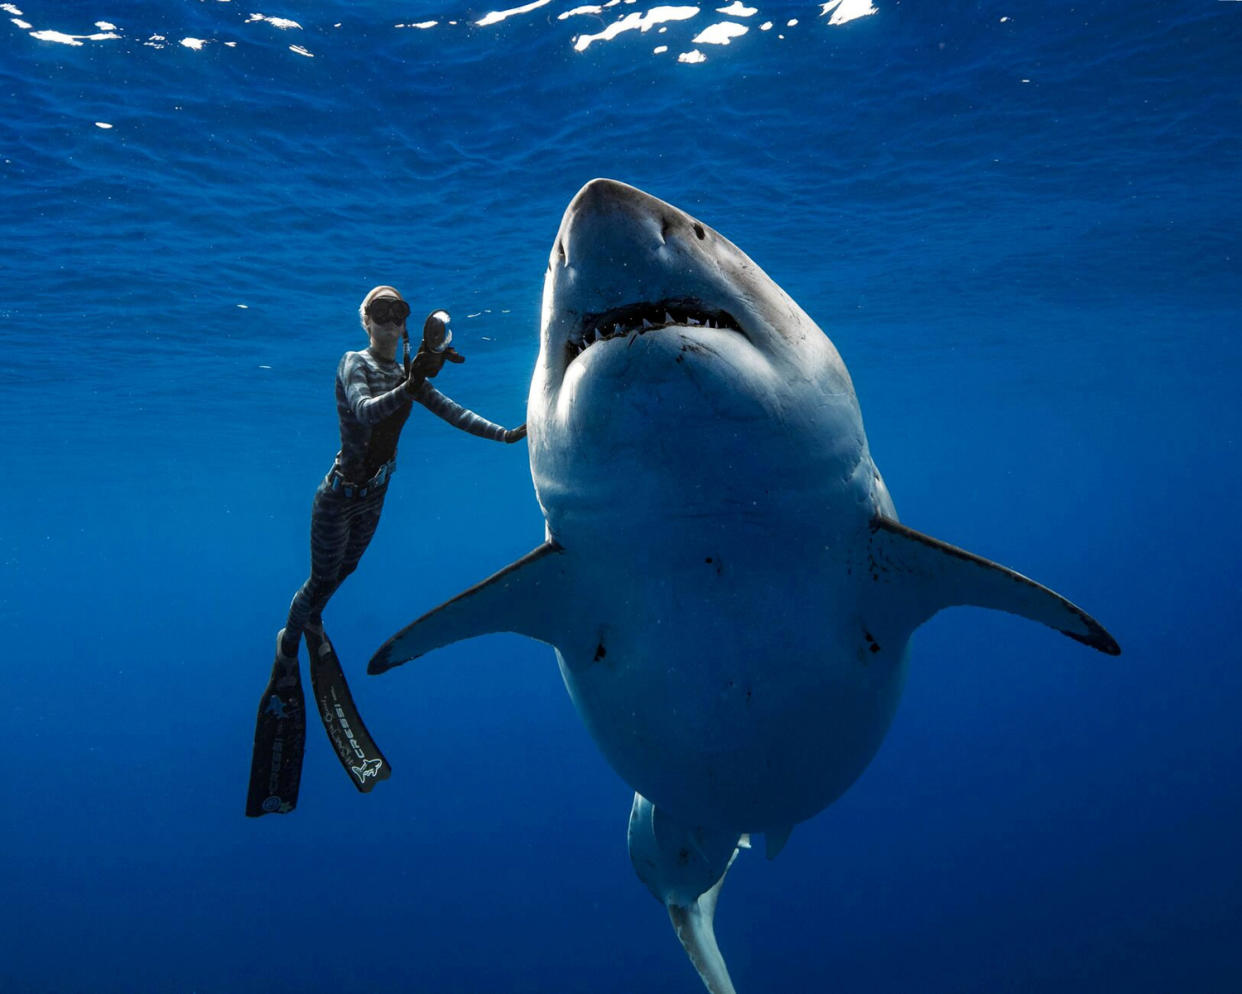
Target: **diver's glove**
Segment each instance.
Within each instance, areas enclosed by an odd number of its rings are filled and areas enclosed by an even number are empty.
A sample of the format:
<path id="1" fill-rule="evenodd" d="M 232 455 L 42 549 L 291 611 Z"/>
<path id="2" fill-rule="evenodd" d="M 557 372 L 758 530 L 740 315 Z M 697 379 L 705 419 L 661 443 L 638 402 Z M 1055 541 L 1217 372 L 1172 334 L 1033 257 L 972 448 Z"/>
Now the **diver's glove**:
<path id="1" fill-rule="evenodd" d="M 525 438 L 527 434 L 527 427 L 525 423 L 515 428 L 506 430 L 503 437 L 503 442 L 511 444 Z"/>
<path id="2" fill-rule="evenodd" d="M 421 346 L 409 365 L 409 375 L 406 386 L 408 392 L 413 392 L 423 380 L 433 378 L 438 375 L 445 361 L 445 354 L 435 354 Z"/>
<path id="3" fill-rule="evenodd" d="M 437 376 L 446 361 L 457 363 L 462 363 L 466 360 L 451 347 L 447 347 L 443 352 L 437 353 L 420 347 L 417 353 L 411 361 L 409 368 L 409 376 L 406 382 L 406 391 L 412 395 L 423 381 Z"/>

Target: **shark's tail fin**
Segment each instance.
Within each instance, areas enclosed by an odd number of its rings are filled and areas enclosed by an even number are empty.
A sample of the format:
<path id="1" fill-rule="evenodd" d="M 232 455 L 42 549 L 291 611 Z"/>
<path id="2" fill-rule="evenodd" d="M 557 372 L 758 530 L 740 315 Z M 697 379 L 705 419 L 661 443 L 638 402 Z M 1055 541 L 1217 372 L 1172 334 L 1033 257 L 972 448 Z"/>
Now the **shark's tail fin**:
<path id="1" fill-rule="evenodd" d="M 1045 624 L 1072 638 L 1111 656 L 1121 653 L 1117 642 L 1097 621 L 1064 597 L 1012 570 L 904 526 L 891 518 L 878 516 L 872 519 L 867 568 L 875 585 L 899 587 L 902 597 L 883 596 L 876 598 L 879 613 L 901 611 L 904 615 L 890 619 L 909 632 L 946 606 L 973 605 L 1005 611 Z"/>
<path id="2" fill-rule="evenodd" d="M 688 906 L 668 904 L 667 909 L 676 934 L 710 994 L 736 994 L 735 990 L 714 933 L 714 916 L 719 894 L 724 882 L 723 874 L 713 887 Z"/>
<path id="3" fill-rule="evenodd" d="M 736 994 L 714 934 L 714 917 L 719 894 L 728 870 L 736 856 L 742 838 L 739 833 L 687 827 L 654 807 L 647 799 L 636 792 L 629 821 L 628 842 L 631 860 L 639 877 L 666 907 L 676 934 L 710 994 Z"/>

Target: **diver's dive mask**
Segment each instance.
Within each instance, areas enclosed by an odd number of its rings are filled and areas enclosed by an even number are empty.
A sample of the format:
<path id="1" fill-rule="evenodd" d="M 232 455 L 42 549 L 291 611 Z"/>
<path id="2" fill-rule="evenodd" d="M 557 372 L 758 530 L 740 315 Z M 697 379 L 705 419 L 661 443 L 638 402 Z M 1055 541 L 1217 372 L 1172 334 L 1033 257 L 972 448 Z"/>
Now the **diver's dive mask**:
<path id="1" fill-rule="evenodd" d="M 372 300 L 367 306 L 366 311 L 368 318 L 377 324 L 392 325 L 404 322 L 410 312 L 410 306 L 403 300 L 389 296 L 380 296 Z"/>

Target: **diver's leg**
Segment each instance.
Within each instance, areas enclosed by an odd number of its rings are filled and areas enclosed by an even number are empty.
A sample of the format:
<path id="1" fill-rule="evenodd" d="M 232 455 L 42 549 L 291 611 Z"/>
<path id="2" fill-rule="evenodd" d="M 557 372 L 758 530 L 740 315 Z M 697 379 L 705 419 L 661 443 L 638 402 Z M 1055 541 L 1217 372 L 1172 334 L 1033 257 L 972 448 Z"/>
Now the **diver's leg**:
<path id="1" fill-rule="evenodd" d="M 321 484 L 312 503 L 311 537 L 312 565 L 311 576 L 294 597 L 285 628 L 278 634 L 275 659 L 270 679 L 261 698 L 256 722 L 246 814 L 251 816 L 292 811 L 297 804 L 305 738 L 305 705 L 299 670 L 298 645 L 308 615 L 330 596 L 346 543 L 347 523 L 339 513 L 341 502 Z"/>
<path id="2" fill-rule="evenodd" d="M 283 655 L 296 657 L 299 640 L 309 620 L 318 624 L 323 609 L 343 580 L 342 569 L 350 543 L 350 536 L 353 525 L 353 501 L 338 494 L 322 484 L 316 492 L 312 508 L 310 541 L 311 561 L 311 574 L 292 599 L 281 643 Z"/>
<path id="3" fill-rule="evenodd" d="M 325 598 L 312 606 L 304 623 L 304 632 L 311 661 L 310 673 L 318 710 L 330 743 L 351 780 L 360 792 L 369 792 L 377 782 L 390 777 L 390 767 L 365 725 L 353 699 L 342 667 L 324 627 L 319 613 L 326 602 Z M 351 501 L 345 515 L 348 521 L 341 553 L 331 561 L 336 571 L 329 586 L 333 592 L 356 567 L 374 535 L 382 509 L 384 491 Z"/>
<path id="4" fill-rule="evenodd" d="M 386 486 L 377 492 L 359 500 L 353 511 L 344 549 L 338 562 L 336 582 L 338 586 L 357 568 L 359 562 L 369 545 L 377 529 L 382 511 L 387 490 Z"/>

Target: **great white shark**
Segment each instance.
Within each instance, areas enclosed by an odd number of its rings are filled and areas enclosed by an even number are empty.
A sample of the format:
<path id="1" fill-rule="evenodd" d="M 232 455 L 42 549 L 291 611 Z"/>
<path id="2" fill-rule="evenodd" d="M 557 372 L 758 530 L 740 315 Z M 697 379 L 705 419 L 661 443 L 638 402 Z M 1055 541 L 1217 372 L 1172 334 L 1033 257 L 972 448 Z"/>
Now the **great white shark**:
<path id="1" fill-rule="evenodd" d="M 899 524 L 894 505 L 870 452 L 852 382 L 838 351 L 812 319 L 746 255 L 716 231 L 669 204 L 615 180 L 593 179 L 565 210 L 549 259 L 543 294 L 540 350 L 528 397 L 530 472 L 546 522 L 546 540 L 529 554 L 419 618 L 381 646 L 368 667 L 374 674 L 461 639 L 505 630 L 553 645 L 565 685 L 584 722 L 610 764 L 635 791 L 627 840 L 638 876 L 666 907 L 678 936 L 711 994 L 734 992 L 712 928 L 715 906 L 727 868 L 753 835 L 763 833 L 768 856 L 775 857 L 794 827 L 840 797 L 874 757 L 892 721 L 906 676 L 911 633 L 943 607 L 975 605 L 1006 611 L 1044 624 L 1104 653 L 1118 654 L 1118 644 L 1096 621 L 1060 595 L 1005 567 Z"/>

